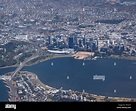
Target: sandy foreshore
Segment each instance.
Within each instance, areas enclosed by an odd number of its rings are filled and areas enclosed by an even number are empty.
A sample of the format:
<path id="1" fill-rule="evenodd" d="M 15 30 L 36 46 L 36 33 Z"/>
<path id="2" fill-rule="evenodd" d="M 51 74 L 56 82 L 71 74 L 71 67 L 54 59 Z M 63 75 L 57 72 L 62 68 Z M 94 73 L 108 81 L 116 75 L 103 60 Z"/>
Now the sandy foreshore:
<path id="1" fill-rule="evenodd" d="M 94 52 L 85 52 L 79 51 L 81 52 L 78 52 L 72 56 L 76 59 L 81 59 L 79 60 L 86 58 L 90 56 L 94 56 Z"/>

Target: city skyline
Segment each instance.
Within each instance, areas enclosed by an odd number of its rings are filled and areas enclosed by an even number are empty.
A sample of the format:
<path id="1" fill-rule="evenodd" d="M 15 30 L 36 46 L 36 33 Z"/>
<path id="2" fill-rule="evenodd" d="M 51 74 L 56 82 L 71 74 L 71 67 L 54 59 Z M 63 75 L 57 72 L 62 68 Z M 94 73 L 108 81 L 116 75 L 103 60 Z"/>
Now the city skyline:
<path id="1" fill-rule="evenodd" d="M 78 91 L 58 89 L 47 86 L 40 81 L 36 75 L 28 71 L 22 71 L 25 66 L 31 66 L 35 64 L 39 64 L 44 61 L 52 60 L 55 58 L 73 58 L 73 61 L 85 61 L 81 64 L 82 68 L 86 69 L 87 65 L 86 61 L 93 62 L 88 64 L 99 66 L 102 63 L 96 63 L 100 60 L 112 60 L 112 59 L 133 61 L 128 69 L 133 69 L 132 72 L 134 71 L 134 64 L 136 60 L 136 1 L 134 0 L 66 0 L 4 0 L 0 2 L 0 69 L 15 67 L 15 69 L 13 72 L 9 72 L 0 76 L 0 79 L 4 81 L 9 88 L 12 88 L 9 92 L 10 97 L 10 101 L 55 101 L 60 101 L 64 99 L 64 101 L 84 101 L 95 102 L 100 101 L 104 102 L 109 101 L 135 101 L 135 98 L 124 98 L 126 97 L 118 98 L 95 95 L 88 93 Z M 92 77 L 94 77 L 93 81 L 98 81 L 102 79 L 104 83 L 108 77 L 103 74 L 99 73 L 99 75 L 90 73 Z M 135 76 L 129 72 L 123 72 L 123 68 L 121 67 L 121 74 L 125 73 L 128 74 L 127 80 L 135 81 Z M 116 73 L 114 72 L 117 67 L 120 69 L 117 62 L 112 62 L 112 65 L 106 66 L 110 69 L 113 70 L 112 74 Z M 60 67 L 61 64 L 57 66 L 52 61 L 47 68 Z M 71 76 L 65 74 L 65 81 L 71 80 Z M 118 89 L 114 88 L 112 93 L 118 93 Z M 125 75 L 121 82 L 126 80 Z M 70 62 L 70 66 L 75 63 Z M 94 73 L 98 71 L 96 67 Z M 55 73 L 57 74 L 57 70 Z M 108 74 L 107 72 L 104 74 Z M 85 77 L 81 77 L 82 79 Z M 104 93 L 105 95 L 108 93 Z"/>

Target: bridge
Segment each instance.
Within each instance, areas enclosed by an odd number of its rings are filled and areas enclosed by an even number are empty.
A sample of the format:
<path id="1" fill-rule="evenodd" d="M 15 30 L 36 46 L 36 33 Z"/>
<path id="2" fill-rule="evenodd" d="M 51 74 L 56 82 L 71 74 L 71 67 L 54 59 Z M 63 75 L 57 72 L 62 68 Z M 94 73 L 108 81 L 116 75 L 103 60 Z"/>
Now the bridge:
<path id="1" fill-rule="evenodd" d="M 9 82 L 22 68 L 23 68 L 27 62 L 28 62 L 40 56 L 41 56 L 43 55 L 36 54 L 26 59 L 24 62 L 20 63 L 20 64 L 13 73 L 13 75 L 12 73 L 10 77 L 8 77 Z M 72 57 L 69 55 L 55 55 L 50 58 L 61 57 L 70 57 L 68 56 Z M 51 55 L 47 53 L 46 56 L 49 55 Z"/>
<path id="2" fill-rule="evenodd" d="M 9 79 L 10 80 L 23 68 L 27 62 L 28 62 L 40 56 L 38 55 L 34 55 L 36 56 L 32 56 L 25 60 L 24 62 L 20 63 L 20 64 L 16 69 Z"/>

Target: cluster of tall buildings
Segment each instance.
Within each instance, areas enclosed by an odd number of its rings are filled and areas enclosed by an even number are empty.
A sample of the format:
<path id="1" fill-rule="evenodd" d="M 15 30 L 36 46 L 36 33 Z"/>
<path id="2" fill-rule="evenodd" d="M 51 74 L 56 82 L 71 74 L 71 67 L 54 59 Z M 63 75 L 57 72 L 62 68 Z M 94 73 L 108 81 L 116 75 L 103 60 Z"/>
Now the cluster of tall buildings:
<path id="1" fill-rule="evenodd" d="M 77 51 L 81 50 L 86 51 L 94 51 L 98 49 L 98 40 L 93 40 L 92 38 L 88 38 L 84 37 L 80 38 L 76 36 L 71 36 L 66 38 L 66 40 L 64 40 L 64 38 L 60 36 L 53 37 L 49 36 L 48 36 L 46 40 L 46 44 L 49 50 L 50 49 L 56 49 L 54 48 L 59 49 L 68 48 L 73 49 Z"/>
<path id="2" fill-rule="evenodd" d="M 81 51 L 94 52 L 98 54 L 111 55 L 111 54 L 116 55 L 135 55 L 136 53 L 136 51 L 132 49 L 130 51 L 130 47 L 128 47 L 128 46 L 124 41 L 122 42 L 118 40 L 105 38 L 103 37 L 102 39 L 101 37 L 95 38 L 87 37 L 84 35 L 83 37 L 76 35 L 69 35 L 68 37 L 64 37 L 60 35 L 56 35 L 58 36 L 53 37 L 55 36 L 48 36 L 46 40 L 46 45 L 50 51 L 51 50 L 54 49 L 58 50 L 62 50 L 67 48 L 69 49 L 73 49 L 75 51 Z"/>

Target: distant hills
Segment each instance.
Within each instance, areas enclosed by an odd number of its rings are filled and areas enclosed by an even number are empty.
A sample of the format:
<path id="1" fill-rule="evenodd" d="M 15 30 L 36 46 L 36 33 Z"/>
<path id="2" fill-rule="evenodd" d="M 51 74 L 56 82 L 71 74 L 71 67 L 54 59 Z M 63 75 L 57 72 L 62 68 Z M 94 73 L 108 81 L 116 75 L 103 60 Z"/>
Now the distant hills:
<path id="1" fill-rule="evenodd" d="M 115 3 L 130 2 L 136 2 L 136 0 L 9 0 L 11 1 L 7 0 L 3 0 L 5 1 L 0 1 L 0 3 L 9 2 L 13 3 L 14 2 L 19 2 L 17 3 L 24 2 L 49 2 L 47 3 L 52 2 L 58 3 L 62 4 L 60 3 L 65 4 L 67 3 L 76 4 L 74 3 L 79 4 L 86 5 L 89 4 L 87 5 L 94 3 L 95 4 L 99 3 L 97 4 L 102 3 Z"/>

